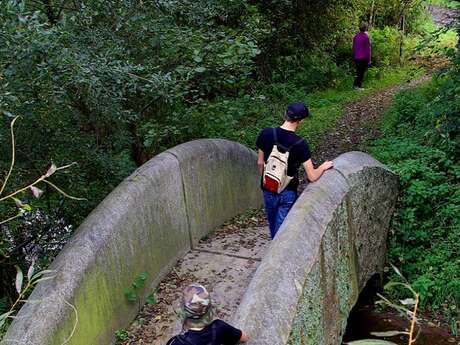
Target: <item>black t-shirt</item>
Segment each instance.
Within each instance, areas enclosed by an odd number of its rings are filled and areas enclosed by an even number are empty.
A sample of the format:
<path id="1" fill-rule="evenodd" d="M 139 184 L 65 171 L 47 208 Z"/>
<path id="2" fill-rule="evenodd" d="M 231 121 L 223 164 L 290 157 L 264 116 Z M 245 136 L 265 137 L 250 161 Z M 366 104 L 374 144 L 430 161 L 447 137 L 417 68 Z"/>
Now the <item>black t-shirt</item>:
<path id="1" fill-rule="evenodd" d="M 298 136 L 292 131 L 291 131 L 278 127 L 276 129 L 275 127 L 278 144 L 282 144 L 282 148 L 278 146 L 278 149 L 283 150 L 283 148 L 287 149 L 293 145 L 294 145 L 290 150 L 288 162 L 288 169 L 287 174 L 294 177 L 285 189 L 296 191 L 299 183 L 298 172 L 299 166 L 311 158 L 310 150 L 307 142 Z M 258 148 L 264 152 L 264 160 L 266 162 L 270 154 L 275 143 L 275 139 L 273 131 L 273 128 L 264 128 L 258 136 L 256 143 L 257 148 Z"/>
<path id="2" fill-rule="evenodd" d="M 242 331 L 232 326 L 221 320 L 214 320 L 213 322 L 201 330 L 190 330 L 180 335 L 171 338 L 167 343 L 167 345 L 234 345 L 238 343 L 242 335 Z"/>

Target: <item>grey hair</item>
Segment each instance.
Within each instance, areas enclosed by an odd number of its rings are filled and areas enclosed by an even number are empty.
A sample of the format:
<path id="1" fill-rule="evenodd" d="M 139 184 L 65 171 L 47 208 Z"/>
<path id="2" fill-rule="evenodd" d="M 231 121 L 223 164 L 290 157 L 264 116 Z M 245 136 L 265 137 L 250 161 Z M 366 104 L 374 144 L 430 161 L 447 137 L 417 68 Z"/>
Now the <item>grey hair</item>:
<path id="1" fill-rule="evenodd" d="M 359 30 L 362 32 L 364 32 L 368 30 L 368 24 L 365 22 L 361 22 L 359 26 Z"/>

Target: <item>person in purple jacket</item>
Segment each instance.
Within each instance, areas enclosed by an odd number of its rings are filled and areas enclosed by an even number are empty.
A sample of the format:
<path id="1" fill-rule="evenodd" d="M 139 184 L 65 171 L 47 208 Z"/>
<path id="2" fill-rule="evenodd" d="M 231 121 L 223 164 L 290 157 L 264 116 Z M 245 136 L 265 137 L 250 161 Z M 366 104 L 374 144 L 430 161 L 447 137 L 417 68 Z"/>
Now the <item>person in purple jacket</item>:
<path id="1" fill-rule="evenodd" d="M 365 73 L 368 67 L 371 62 L 371 43 L 369 37 L 367 33 L 367 24 L 363 22 L 359 28 L 360 32 L 355 35 L 353 39 L 352 51 L 356 67 L 356 77 L 354 81 L 354 88 L 357 89 L 362 90 L 362 85 Z"/>

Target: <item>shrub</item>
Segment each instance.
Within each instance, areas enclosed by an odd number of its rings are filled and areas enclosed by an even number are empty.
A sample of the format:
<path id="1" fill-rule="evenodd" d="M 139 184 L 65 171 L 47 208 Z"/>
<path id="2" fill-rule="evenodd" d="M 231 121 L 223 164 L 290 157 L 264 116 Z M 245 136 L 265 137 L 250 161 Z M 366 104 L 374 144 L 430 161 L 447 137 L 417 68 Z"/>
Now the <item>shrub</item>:
<path id="1" fill-rule="evenodd" d="M 376 142 L 372 149 L 373 154 L 399 174 L 401 183 L 401 196 L 398 209 L 392 222 L 388 256 L 389 260 L 400 267 L 411 282 L 414 289 L 421 293 L 421 307 L 444 311 L 449 318 L 458 317 L 460 296 L 458 270 L 460 266 L 460 188 L 458 181 L 460 174 L 460 157 L 451 150 L 458 138 L 454 136 L 448 138 L 439 128 L 439 113 L 457 104 L 455 97 L 448 93 L 438 95 L 439 91 L 449 87 L 448 81 L 438 79 L 423 87 L 414 90 L 401 92 L 397 97 L 385 120 L 384 127 L 385 138 Z"/>
<path id="2" fill-rule="evenodd" d="M 383 29 L 378 29 L 380 28 L 370 30 L 369 34 L 370 34 L 372 45 L 372 56 L 373 64 L 377 66 L 393 66 L 399 63 L 399 51 L 400 33 L 398 29 L 394 27 L 385 26 Z"/>

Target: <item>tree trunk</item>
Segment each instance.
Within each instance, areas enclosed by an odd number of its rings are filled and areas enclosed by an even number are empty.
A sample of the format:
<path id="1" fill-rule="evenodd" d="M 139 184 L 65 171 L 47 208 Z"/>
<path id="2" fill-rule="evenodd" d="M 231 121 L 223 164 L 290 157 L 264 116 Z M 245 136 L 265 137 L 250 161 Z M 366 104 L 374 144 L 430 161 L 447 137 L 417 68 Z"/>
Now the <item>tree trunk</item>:
<path id="1" fill-rule="evenodd" d="M 375 0 L 372 1 L 372 2 L 370 14 L 369 21 L 369 30 L 373 27 L 375 15 Z"/>
<path id="2" fill-rule="evenodd" d="M 399 65 L 401 65 L 402 67 L 403 61 L 403 46 L 405 30 L 405 18 L 404 14 L 401 18 L 400 31 L 400 38 L 399 57 Z"/>

